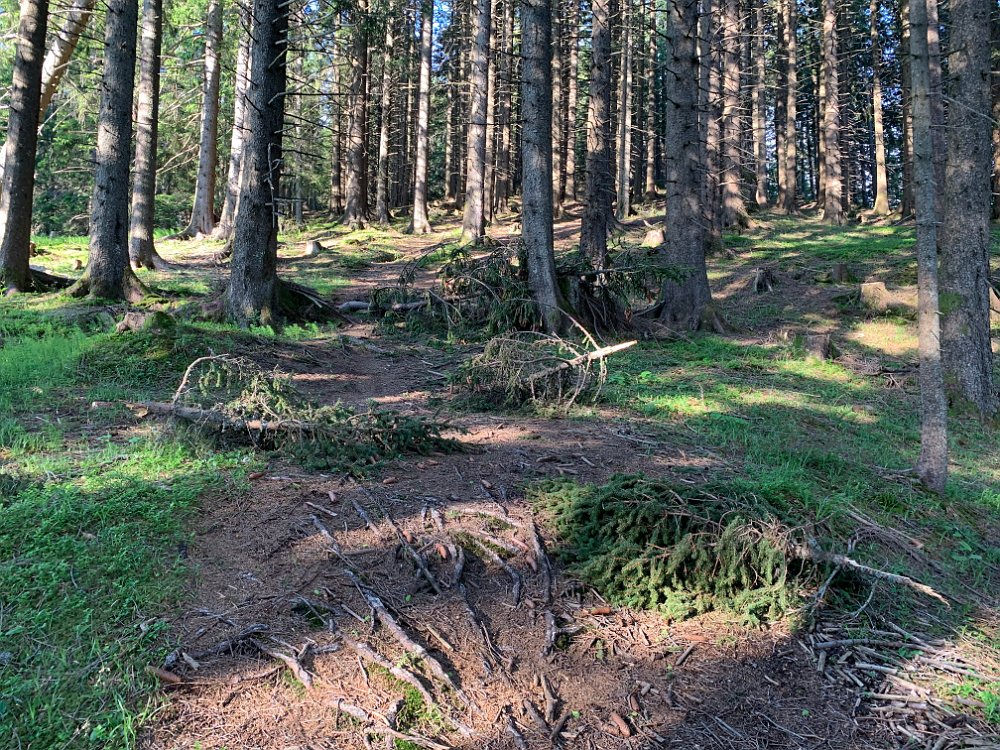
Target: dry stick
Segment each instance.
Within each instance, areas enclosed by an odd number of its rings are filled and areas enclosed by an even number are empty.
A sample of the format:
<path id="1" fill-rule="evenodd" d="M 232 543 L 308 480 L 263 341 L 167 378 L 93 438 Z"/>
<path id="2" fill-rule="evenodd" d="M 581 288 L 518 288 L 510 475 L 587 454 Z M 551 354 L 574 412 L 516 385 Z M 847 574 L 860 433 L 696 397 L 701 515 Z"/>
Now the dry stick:
<path id="1" fill-rule="evenodd" d="M 351 497 L 351 502 L 359 516 L 363 520 L 366 525 L 366 528 L 373 530 L 377 529 L 376 525 L 371 518 L 363 506 Z"/>
<path id="2" fill-rule="evenodd" d="M 939 601 L 950 607 L 949 603 L 946 598 L 932 588 L 909 577 L 884 571 L 859 563 L 851 558 L 838 554 L 821 550 L 813 540 L 809 545 L 793 545 L 790 550 L 793 555 L 802 559 L 820 563 L 828 563 L 841 567 L 845 567 L 873 577 L 887 580 L 904 585 Z"/>
<path id="3" fill-rule="evenodd" d="M 365 487 L 356 483 L 357 487 L 373 502 L 393 529 L 401 546 L 405 548 L 415 563 L 419 571 L 431 586 L 436 594 L 442 595 L 442 590 L 436 579 L 428 568 L 423 558 L 406 539 L 398 525 L 386 508 Z"/>
<path id="4" fill-rule="evenodd" d="M 236 636 L 222 641 L 208 649 L 188 654 L 192 658 L 200 661 L 209 658 L 233 652 L 238 645 L 251 639 L 253 635 L 267 631 L 269 627 L 264 624 L 253 624 Z M 164 661 L 164 668 L 172 668 L 182 656 L 182 650 L 178 649 L 168 654 Z"/>
<path id="5" fill-rule="evenodd" d="M 140 418 L 148 414 L 169 416 L 194 422 L 211 425 L 221 430 L 269 432 L 291 431 L 306 432 L 321 432 L 323 428 L 318 424 L 296 420 L 269 420 L 255 419 L 245 420 L 228 417 L 215 410 L 181 406 L 168 402 L 143 401 L 139 402 L 126 402 L 125 406 L 138 414 Z"/>
<path id="6" fill-rule="evenodd" d="M 345 555 L 329 531 L 319 519 L 316 515 L 311 515 L 310 517 L 314 526 L 323 537 L 330 547 L 330 551 L 334 553 L 346 566 L 353 570 L 354 566 Z"/>
<path id="7" fill-rule="evenodd" d="M 177 389 L 175 392 L 171 403 L 176 404 L 185 390 L 187 384 L 190 376 L 194 368 L 199 364 L 205 361 L 227 359 L 232 355 L 228 354 L 221 354 L 219 355 L 205 356 L 197 358 L 189 364 L 184 373 Z"/>
<path id="8" fill-rule="evenodd" d="M 523 736 L 518 729 L 508 706 L 504 708 L 507 716 L 507 731 L 511 736 L 515 745 L 518 750 L 528 750 L 528 746 L 525 741 Z"/>
<path id="9" fill-rule="evenodd" d="M 558 700 L 546 675 L 541 674 L 540 679 L 545 701 L 545 720 L 548 725 L 554 721 Z"/>
<path id="10" fill-rule="evenodd" d="M 343 641 L 357 653 L 361 658 L 369 661 L 386 670 L 399 680 L 413 687 L 421 696 L 427 706 L 437 708 L 443 716 L 447 716 L 446 712 L 440 709 L 438 704 L 419 678 L 413 673 L 395 664 L 361 641 L 357 641 L 340 631 L 340 635 Z M 449 716 L 448 719 L 462 735 L 468 736 L 472 734 L 472 729 L 463 723 Z"/>
<path id="11" fill-rule="evenodd" d="M 259 641 L 251 638 L 250 641 L 258 650 L 274 659 L 282 662 L 292 673 L 307 689 L 311 688 L 313 683 L 312 676 L 299 662 L 296 658 L 270 648 Z"/>
<path id="12" fill-rule="evenodd" d="M 412 639 L 388 611 L 381 599 L 370 589 L 364 585 L 356 575 L 349 570 L 345 570 L 345 574 L 360 591 L 380 621 L 400 644 L 405 649 L 424 661 L 427 665 L 432 675 L 448 686 L 465 704 L 469 705 L 469 700 L 459 686 L 454 682 L 441 665 L 423 646 Z"/>
<path id="13" fill-rule="evenodd" d="M 451 746 L 421 736 L 402 733 L 390 727 L 384 718 L 359 706 L 348 703 L 339 697 L 331 704 L 336 710 L 360 721 L 374 723 L 378 722 L 377 726 L 372 727 L 372 731 L 397 739 L 412 743 L 421 747 L 429 748 L 429 750 L 451 750 Z"/>
<path id="14" fill-rule="evenodd" d="M 562 362 L 554 366 L 535 372 L 520 381 L 525 385 L 531 385 L 538 381 L 567 369 L 583 364 L 602 360 L 610 355 L 627 349 L 637 344 L 636 340 L 630 341 L 598 349 Z"/>

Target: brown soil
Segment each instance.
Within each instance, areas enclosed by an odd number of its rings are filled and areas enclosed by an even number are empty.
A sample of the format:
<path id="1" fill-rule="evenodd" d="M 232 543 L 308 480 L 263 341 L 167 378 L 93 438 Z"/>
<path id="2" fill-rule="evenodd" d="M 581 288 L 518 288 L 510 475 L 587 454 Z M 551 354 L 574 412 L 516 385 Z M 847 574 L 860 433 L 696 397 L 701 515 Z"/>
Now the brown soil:
<path id="1" fill-rule="evenodd" d="M 685 444 L 663 445 L 620 414 L 584 421 L 470 414 L 455 418 L 466 453 L 399 459 L 362 487 L 349 480 L 278 463 L 252 483 L 250 493 L 206 498 L 188 554 L 195 576 L 184 608 L 170 617 L 177 650 L 166 666 L 184 682 L 165 686 L 166 704 L 143 737 L 145 748 L 309 749 L 392 747 L 383 731 L 404 696 L 403 684 L 361 657 L 348 641 L 363 644 L 424 681 L 437 708 L 405 732 L 454 748 L 822 748 L 853 749 L 897 746 L 882 724 L 864 720 L 858 687 L 819 668 L 810 644 L 782 622 L 766 629 L 747 630 L 718 614 L 674 624 L 656 613 L 611 608 L 589 589 L 554 567 L 551 598 L 547 595 L 545 558 L 535 554 L 534 518 L 522 488 L 537 478 L 570 475 L 582 481 L 601 482 L 614 472 L 638 471 L 690 480 L 692 473 L 721 467 L 722 459 Z M 448 395 L 442 376 L 455 366 L 460 355 L 370 338 L 369 328 L 346 330 L 356 343 L 345 348 L 341 339 L 266 352 L 312 396 L 326 403 L 375 400 L 410 413 L 433 413 L 433 398 Z M 460 687 L 466 702 L 440 681 L 379 622 L 348 570 L 382 601 L 408 635 L 433 655 Z M 411 561 L 406 545 L 420 553 L 441 593 L 435 593 Z M 514 577 L 476 543 L 485 539 L 523 583 L 515 600 Z M 339 709 L 347 704 L 364 709 L 371 719 L 360 721 Z M 456 553 L 464 548 L 464 573 L 456 580 Z M 368 529 L 354 503 L 365 509 L 376 525 Z M 367 278 L 342 298 L 377 281 Z M 547 650 L 553 622 L 559 635 Z"/>

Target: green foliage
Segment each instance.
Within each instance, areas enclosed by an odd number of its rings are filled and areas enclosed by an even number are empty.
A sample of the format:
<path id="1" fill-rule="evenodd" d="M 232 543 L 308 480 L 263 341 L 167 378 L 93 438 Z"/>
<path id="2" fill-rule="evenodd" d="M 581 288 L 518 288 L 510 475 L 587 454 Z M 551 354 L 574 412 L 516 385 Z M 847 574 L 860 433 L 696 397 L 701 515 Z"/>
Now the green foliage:
<path id="1" fill-rule="evenodd" d="M 813 575 L 813 570 L 789 558 L 785 550 L 788 532 L 781 527 L 772 508 L 750 492 L 729 496 L 716 494 L 733 488 L 677 484 L 647 479 L 641 475 L 616 475 L 602 486 L 582 485 L 569 480 L 548 481 L 532 489 L 533 505 L 548 522 L 559 541 L 558 553 L 571 569 L 616 604 L 658 609 L 675 618 L 719 608 L 730 610 L 750 622 L 773 619 L 786 612 L 795 601 L 794 587 Z"/>
<path id="2" fill-rule="evenodd" d="M 190 389 L 182 393 L 182 403 L 217 412 L 232 420 L 243 422 L 259 420 L 282 425 L 284 429 L 259 431 L 256 443 L 262 447 L 281 450 L 297 458 L 310 468 L 329 469 L 361 474 L 385 460 L 405 454 L 426 455 L 434 451 L 452 452 L 460 448 L 457 442 L 443 436 L 449 426 L 443 422 L 406 415 L 370 404 L 366 410 L 358 411 L 339 402 L 332 405 L 316 405 L 297 390 L 287 377 L 276 371 L 266 372 L 249 360 L 241 358 L 212 358 L 193 370 Z"/>
<path id="3" fill-rule="evenodd" d="M 185 522 L 203 491 L 224 489 L 230 470 L 245 471 L 240 453 L 205 454 L 181 441 L 163 441 L 154 435 L 134 433 L 125 439 L 102 433 L 99 415 L 82 412 L 98 392 L 87 370 L 77 367 L 80 358 L 111 338 L 106 333 L 83 330 L 70 322 L 83 319 L 54 308 L 52 298 L 4 299 L 0 327 L 0 566 L 0 733 L 12 747 L 132 747 L 142 722 L 151 710 L 154 680 L 142 671 L 162 650 L 165 623 L 155 617 L 179 597 L 184 571 Z"/>

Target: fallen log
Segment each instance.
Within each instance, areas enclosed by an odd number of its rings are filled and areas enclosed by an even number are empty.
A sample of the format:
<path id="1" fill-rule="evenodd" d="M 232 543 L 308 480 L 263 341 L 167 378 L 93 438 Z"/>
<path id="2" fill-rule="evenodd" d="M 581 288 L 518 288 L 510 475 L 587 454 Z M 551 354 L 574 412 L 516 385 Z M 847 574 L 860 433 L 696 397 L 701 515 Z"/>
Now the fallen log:
<path id="1" fill-rule="evenodd" d="M 323 431 L 323 426 L 314 423 L 297 420 L 274 420 L 252 419 L 246 420 L 229 417 L 215 410 L 180 405 L 168 402 L 143 401 L 139 402 L 126 402 L 125 406 L 142 419 L 150 414 L 173 417 L 197 423 L 210 425 L 224 431 L 277 432 L 281 431 L 310 433 Z"/>

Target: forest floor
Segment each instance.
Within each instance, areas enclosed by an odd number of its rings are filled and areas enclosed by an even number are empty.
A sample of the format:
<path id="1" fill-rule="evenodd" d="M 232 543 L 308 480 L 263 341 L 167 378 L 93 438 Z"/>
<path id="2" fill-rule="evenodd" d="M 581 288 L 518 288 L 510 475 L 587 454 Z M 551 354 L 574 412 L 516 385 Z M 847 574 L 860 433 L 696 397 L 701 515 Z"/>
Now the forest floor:
<path id="1" fill-rule="evenodd" d="M 712 290 L 733 333 L 651 339 L 611 358 L 601 395 L 570 408 L 489 409 L 461 394 L 461 367 L 484 343 L 447 330 L 370 323 L 290 326 L 280 334 L 200 322 L 115 335 L 118 307 L 83 308 L 58 296 L 3 300 L 0 315 L 0 745 L 37 750 L 62 747 L 227 748 L 787 748 L 1000 747 L 1000 432 L 960 413 L 951 420 L 951 485 L 943 498 L 923 493 L 910 470 L 918 449 L 915 321 L 904 308 L 872 312 L 857 304 L 859 280 L 882 280 L 891 288 L 914 283 L 912 227 L 885 224 L 828 228 L 811 219 L 763 215 L 710 260 Z M 795 606 L 765 625 L 722 609 L 686 617 L 624 605 L 563 559 L 566 529 L 553 521 L 552 507 L 570 493 L 639 472 L 677 486 L 762 499 L 796 529 L 822 530 L 824 544 L 873 568 L 906 576 L 940 591 L 947 603 L 882 578 L 836 571 L 797 590 Z M 226 352 L 278 369 L 315 403 L 388 410 L 428 423 L 444 419 L 459 449 L 390 457 L 347 475 L 343 462 L 295 460 L 285 452 L 256 450 L 129 410 L 124 401 L 169 400 L 193 358 Z M 411 238 L 394 227 L 350 232 L 319 222 L 283 234 L 279 273 L 341 301 L 364 299 L 421 258 L 415 284 L 430 288 L 458 233 L 453 217 L 437 216 L 435 235 Z M 212 262 L 217 243 L 162 241 L 159 251 L 178 267 L 142 278 L 177 301 L 197 300 L 216 289 L 226 270 Z M 68 274 L 85 256 L 85 239 L 39 240 L 39 265 Z M 807 337 L 828 334 L 835 348 L 825 359 L 809 355 Z M 556 227 L 559 246 L 572 246 L 578 221 L 569 215 Z M 647 227 L 638 218 L 615 241 L 637 246 Z M 756 270 L 772 271 L 774 291 L 754 292 Z M 502 222 L 490 233 L 499 243 L 514 237 L 514 226 Z M 319 238 L 325 250 L 306 258 L 305 242 Z"/>

